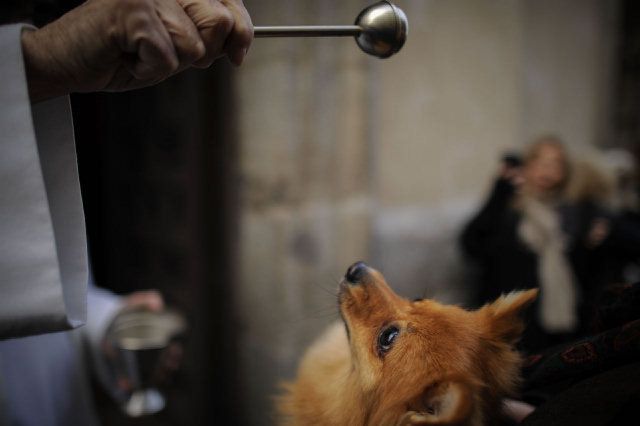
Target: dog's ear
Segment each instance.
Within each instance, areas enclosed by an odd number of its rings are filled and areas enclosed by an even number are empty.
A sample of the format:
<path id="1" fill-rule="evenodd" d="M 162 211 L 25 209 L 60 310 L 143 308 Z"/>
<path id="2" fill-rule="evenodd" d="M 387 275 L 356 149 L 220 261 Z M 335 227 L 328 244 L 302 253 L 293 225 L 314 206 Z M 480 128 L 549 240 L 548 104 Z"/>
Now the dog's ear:
<path id="1" fill-rule="evenodd" d="M 538 289 L 532 289 L 530 290 L 512 292 L 499 298 L 492 303 L 484 306 L 479 312 L 482 315 L 486 315 L 489 331 L 493 337 L 505 341 L 510 344 L 514 344 L 519 338 L 524 329 L 524 324 L 522 318 L 523 313 L 527 307 L 531 305 L 535 300 L 538 294 Z"/>
<path id="2" fill-rule="evenodd" d="M 416 425 L 455 425 L 467 419 L 471 413 L 472 403 L 472 391 L 470 385 L 458 380 L 447 380 L 428 387 L 421 396 L 419 401 L 416 405 L 418 409 L 406 413 L 398 424 L 403 426 Z"/>

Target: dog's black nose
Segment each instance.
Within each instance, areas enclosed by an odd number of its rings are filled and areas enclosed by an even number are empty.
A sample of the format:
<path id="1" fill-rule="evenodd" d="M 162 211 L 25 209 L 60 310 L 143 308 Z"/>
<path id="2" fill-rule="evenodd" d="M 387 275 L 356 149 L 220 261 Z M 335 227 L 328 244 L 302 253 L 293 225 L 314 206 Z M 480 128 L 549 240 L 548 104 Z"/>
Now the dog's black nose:
<path id="1" fill-rule="evenodd" d="M 364 277 L 368 273 L 369 267 L 364 262 L 360 261 L 350 266 L 345 274 L 345 278 L 348 283 L 353 284 L 359 284 Z"/>

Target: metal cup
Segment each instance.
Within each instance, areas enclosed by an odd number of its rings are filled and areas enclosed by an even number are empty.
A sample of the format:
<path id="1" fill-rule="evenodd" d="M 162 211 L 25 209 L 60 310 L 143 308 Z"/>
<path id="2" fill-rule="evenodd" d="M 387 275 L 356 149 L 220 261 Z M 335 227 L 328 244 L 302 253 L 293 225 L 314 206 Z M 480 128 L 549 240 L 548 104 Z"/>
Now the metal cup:
<path id="1" fill-rule="evenodd" d="M 118 382 L 126 384 L 127 389 L 122 407 L 126 414 L 132 417 L 137 417 L 153 414 L 162 410 L 165 405 L 165 398 L 156 388 L 156 379 L 162 366 L 162 360 L 170 344 L 175 341 L 186 329 L 186 321 L 181 315 L 174 311 L 167 310 L 159 312 L 153 312 L 146 310 L 128 310 L 118 314 L 107 331 L 106 340 L 109 350 L 112 355 L 112 366 Z"/>

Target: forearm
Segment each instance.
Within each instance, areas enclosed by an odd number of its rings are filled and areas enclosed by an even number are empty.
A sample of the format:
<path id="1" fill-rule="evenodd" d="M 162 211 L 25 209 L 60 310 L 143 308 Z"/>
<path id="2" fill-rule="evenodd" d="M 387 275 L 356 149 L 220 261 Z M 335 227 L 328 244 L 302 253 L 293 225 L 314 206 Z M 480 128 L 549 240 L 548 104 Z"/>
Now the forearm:
<path id="1" fill-rule="evenodd" d="M 56 20 L 39 29 L 25 29 L 22 34 L 22 46 L 30 99 L 33 103 L 71 93 L 98 90 L 104 88 L 112 77 L 114 65 L 123 55 L 116 47 L 111 35 L 118 33 L 117 23 L 105 18 L 105 12 L 101 11 L 99 3 L 89 1 L 70 11 Z"/>
<path id="2" fill-rule="evenodd" d="M 22 33 L 22 43 L 26 76 L 27 80 L 30 100 L 33 103 L 60 96 L 70 93 L 60 75 L 56 72 L 55 59 L 47 49 L 42 49 L 43 44 L 40 40 L 43 35 L 40 30 L 25 29 Z"/>

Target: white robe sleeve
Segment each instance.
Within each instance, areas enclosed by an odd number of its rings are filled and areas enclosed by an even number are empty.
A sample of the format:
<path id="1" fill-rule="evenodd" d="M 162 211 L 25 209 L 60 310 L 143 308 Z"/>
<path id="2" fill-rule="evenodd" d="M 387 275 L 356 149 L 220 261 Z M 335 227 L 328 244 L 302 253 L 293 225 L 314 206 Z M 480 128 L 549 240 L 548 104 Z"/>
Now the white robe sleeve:
<path id="1" fill-rule="evenodd" d="M 118 296 L 107 290 L 95 287 L 90 279 L 88 291 L 88 315 L 86 325 L 81 330 L 86 342 L 93 372 L 106 393 L 112 397 L 117 403 L 124 401 L 125 396 L 122 391 L 118 387 L 116 377 L 113 371 L 113 366 L 107 362 L 102 344 L 109 326 L 117 315 L 124 307 L 124 301 L 122 296 Z"/>
<path id="2" fill-rule="evenodd" d="M 72 123 L 68 98 L 61 97 L 34 105 L 30 104 L 21 47 L 21 32 L 27 25 L 14 25 L 0 26 L 0 339 L 64 330 L 82 325 L 86 320 L 87 262 L 85 227 L 79 187 Z"/>

